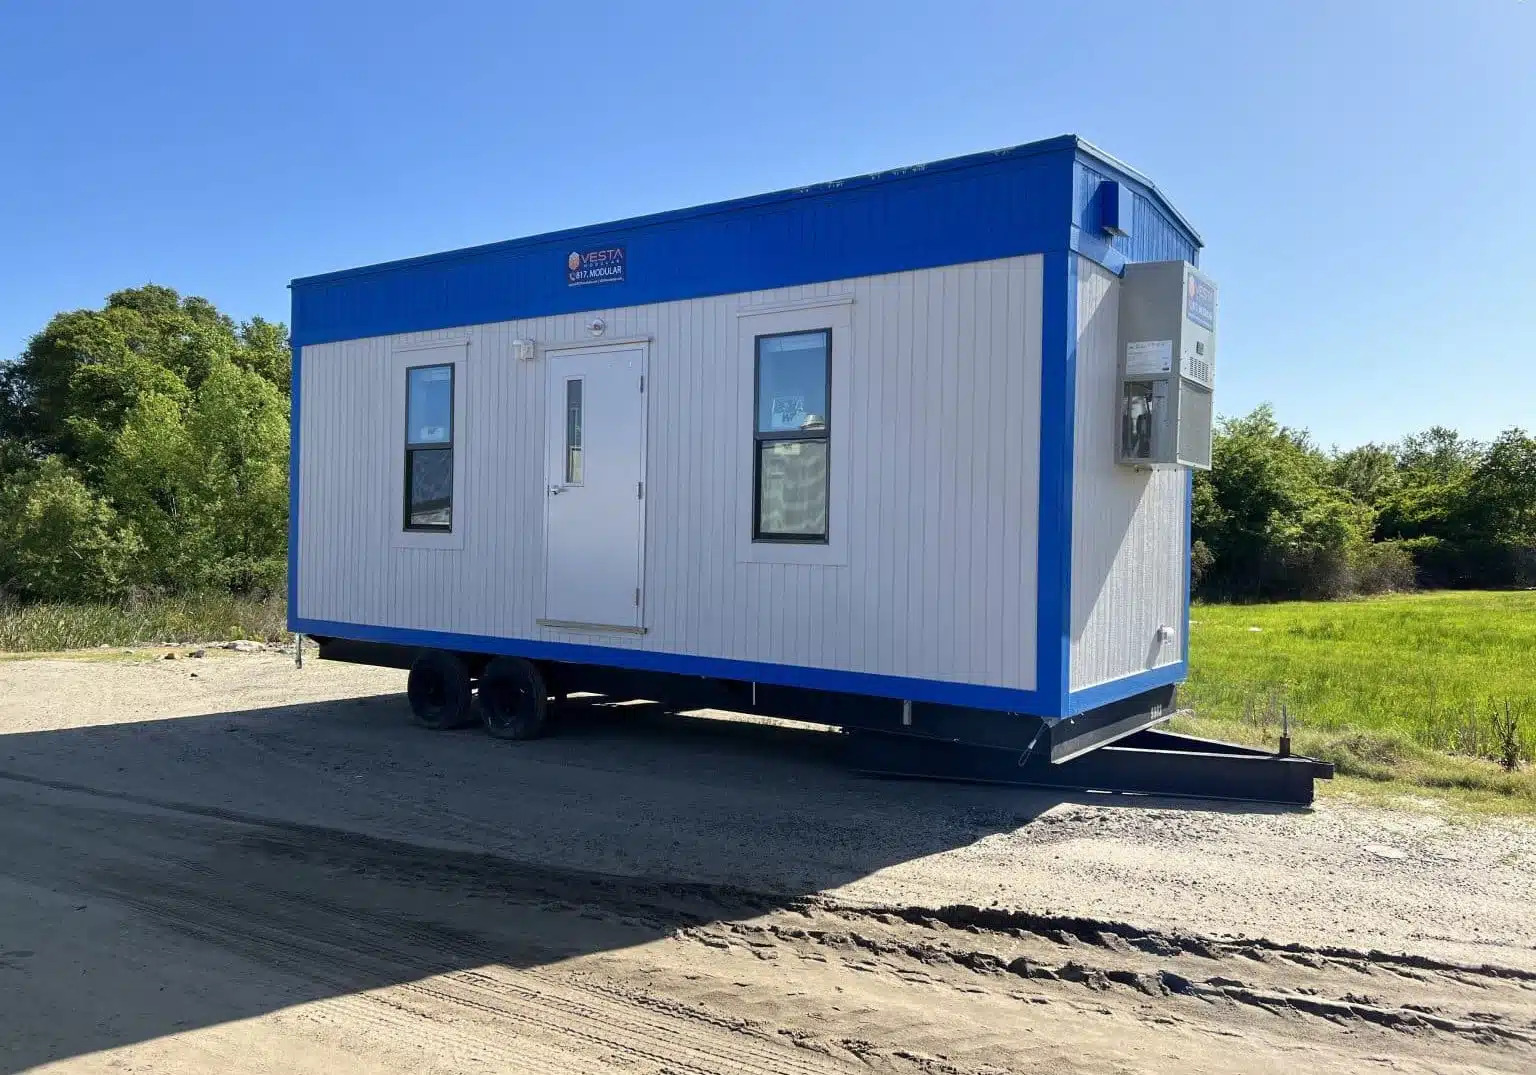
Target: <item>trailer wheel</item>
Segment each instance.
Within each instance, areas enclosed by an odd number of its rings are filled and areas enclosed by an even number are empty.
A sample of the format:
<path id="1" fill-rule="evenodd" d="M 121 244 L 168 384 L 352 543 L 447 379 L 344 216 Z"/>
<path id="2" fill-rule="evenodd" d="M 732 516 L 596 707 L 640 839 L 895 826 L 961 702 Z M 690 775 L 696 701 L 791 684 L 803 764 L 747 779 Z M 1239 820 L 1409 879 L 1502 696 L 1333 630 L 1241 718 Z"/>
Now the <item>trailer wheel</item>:
<path id="1" fill-rule="evenodd" d="M 424 727 L 434 730 L 447 730 L 462 727 L 472 722 L 472 692 L 470 674 L 465 662 L 455 654 L 430 650 L 421 653 L 412 664 L 408 677 L 407 694 L 414 718 Z"/>
<path id="2" fill-rule="evenodd" d="M 542 734 L 548 713 L 548 693 L 544 678 L 535 664 L 524 659 L 504 656 L 494 658 L 487 664 L 479 680 L 479 699 L 482 720 L 487 731 L 495 737 L 515 740 L 535 738 Z"/>

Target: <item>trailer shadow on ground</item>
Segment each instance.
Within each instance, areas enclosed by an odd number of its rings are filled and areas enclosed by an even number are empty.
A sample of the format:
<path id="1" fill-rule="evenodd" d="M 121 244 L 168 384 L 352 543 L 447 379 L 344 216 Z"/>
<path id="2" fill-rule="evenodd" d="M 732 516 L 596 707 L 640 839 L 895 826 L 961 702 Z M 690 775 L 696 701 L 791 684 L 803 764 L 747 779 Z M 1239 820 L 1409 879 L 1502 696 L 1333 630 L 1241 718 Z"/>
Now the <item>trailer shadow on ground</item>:
<path id="1" fill-rule="evenodd" d="M 630 948 L 713 923 L 741 921 L 807 904 L 832 889 L 859 900 L 859 885 L 891 868 L 1028 826 L 1063 801 L 1167 808 L 1173 801 L 857 777 L 840 766 L 837 736 L 823 731 L 674 714 L 649 705 L 578 707 L 544 740 L 507 744 L 474 732 L 430 733 L 411 726 L 403 696 L 391 695 L 194 717 L 0 735 L 0 991 L 6 996 L 0 1067 L 5 1072 L 319 1001 L 494 964 L 528 968 Z M 995 894 L 956 888 L 902 897 L 925 904 L 988 903 Z M 1276 808 L 1179 801 L 1179 808 L 1253 812 Z"/>

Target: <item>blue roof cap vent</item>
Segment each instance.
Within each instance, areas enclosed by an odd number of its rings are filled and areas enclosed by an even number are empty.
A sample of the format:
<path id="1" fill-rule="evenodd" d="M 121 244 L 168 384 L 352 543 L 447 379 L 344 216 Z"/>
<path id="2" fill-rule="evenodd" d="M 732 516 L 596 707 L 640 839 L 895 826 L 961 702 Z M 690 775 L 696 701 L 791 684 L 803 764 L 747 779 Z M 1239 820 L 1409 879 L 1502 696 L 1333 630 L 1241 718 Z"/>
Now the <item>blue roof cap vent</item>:
<path id="1" fill-rule="evenodd" d="M 1107 180 L 1100 183 L 1097 191 L 1100 225 L 1104 232 L 1113 236 L 1127 236 L 1131 234 L 1132 219 L 1134 208 L 1134 196 L 1131 190 L 1117 181 Z"/>

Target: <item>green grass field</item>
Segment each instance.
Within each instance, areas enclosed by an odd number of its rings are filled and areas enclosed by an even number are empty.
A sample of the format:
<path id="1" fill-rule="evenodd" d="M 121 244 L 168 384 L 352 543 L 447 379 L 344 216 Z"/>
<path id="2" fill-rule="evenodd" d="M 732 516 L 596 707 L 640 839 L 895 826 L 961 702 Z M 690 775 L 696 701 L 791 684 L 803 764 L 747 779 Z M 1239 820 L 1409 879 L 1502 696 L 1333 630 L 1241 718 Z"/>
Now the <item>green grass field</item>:
<path id="1" fill-rule="evenodd" d="M 1227 737 L 1273 743 L 1278 735 L 1282 703 L 1289 712 L 1298 749 L 1336 761 L 1342 773 L 1432 787 L 1471 788 L 1536 801 L 1536 773 L 1529 762 L 1536 753 L 1536 592 L 1494 593 L 1441 592 L 1338 602 L 1299 602 L 1264 605 L 1199 605 L 1192 611 L 1190 680 L 1181 693 L 1181 704 L 1196 713 L 1184 726 Z M 1506 708 L 1521 724 L 1515 736 L 1523 770 L 1508 774 L 1492 762 L 1506 751 L 1494 717 Z"/>

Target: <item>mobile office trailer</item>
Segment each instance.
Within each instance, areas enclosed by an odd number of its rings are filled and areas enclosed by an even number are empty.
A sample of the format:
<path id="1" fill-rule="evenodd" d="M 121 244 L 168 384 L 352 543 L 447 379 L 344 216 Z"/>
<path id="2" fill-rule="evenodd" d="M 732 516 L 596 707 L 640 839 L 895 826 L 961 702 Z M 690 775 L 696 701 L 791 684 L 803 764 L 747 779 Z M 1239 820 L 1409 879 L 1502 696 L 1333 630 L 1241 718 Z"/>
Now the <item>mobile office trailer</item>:
<path id="1" fill-rule="evenodd" d="M 1024 146 L 754 197 L 294 280 L 289 627 L 318 640 L 322 657 L 410 667 L 412 708 L 431 727 L 467 722 L 475 683 L 488 729 L 514 738 L 538 733 L 549 697 L 582 690 L 804 717 L 850 727 L 1038 750 L 1059 762 L 1162 719 L 1187 668 L 1191 467 L 1209 465 L 1215 289 L 1195 268 L 1201 239 L 1146 177 L 1070 135 Z"/>

